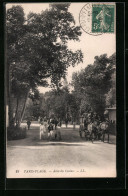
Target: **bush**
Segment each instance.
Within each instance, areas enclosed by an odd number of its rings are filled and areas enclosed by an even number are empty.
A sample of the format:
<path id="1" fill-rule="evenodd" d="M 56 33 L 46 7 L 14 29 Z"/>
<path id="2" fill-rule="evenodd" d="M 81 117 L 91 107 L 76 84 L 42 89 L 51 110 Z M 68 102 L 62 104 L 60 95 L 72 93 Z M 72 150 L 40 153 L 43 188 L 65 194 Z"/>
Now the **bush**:
<path id="1" fill-rule="evenodd" d="M 13 140 L 22 139 L 26 138 L 27 132 L 26 133 L 26 128 L 16 127 L 10 127 L 12 128 L 8 128 L 7 131 L 7 139 L 9 140 Z"/>

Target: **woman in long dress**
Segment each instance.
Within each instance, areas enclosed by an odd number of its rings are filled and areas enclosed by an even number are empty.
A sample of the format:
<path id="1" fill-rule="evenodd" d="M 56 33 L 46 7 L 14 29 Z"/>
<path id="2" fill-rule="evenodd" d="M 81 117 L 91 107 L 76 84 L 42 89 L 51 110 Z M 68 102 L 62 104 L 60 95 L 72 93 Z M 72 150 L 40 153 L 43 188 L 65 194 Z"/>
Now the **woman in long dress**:
<path id="1" fill-rule="evenodd" d="M 44 120 L 41 122 L 40 127 L 40 138 L 41 140 L 42 136 L 44 136 L 47 131 L 48 126 L 47 119 L 45 117 Z"/>

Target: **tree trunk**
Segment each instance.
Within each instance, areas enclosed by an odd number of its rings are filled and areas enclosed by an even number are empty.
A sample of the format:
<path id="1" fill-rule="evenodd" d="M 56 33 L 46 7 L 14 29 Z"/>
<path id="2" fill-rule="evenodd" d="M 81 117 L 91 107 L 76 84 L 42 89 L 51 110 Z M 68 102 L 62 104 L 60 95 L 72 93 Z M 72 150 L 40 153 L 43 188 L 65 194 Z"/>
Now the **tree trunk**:
<path id="1" fill-rule="evenodd" d="M 10 71 L 8 63 L 7 65 L 7 97 L 8 101 L 9 113 L 9 127 L 10 125 L 11 120 L 10 111 Z"/>
<path id="2" fill-rule="evenodd" d="M 11 112 L 11 81 L 10 70 L 10 66 L 7 62 L 7 94 L 8 104 L 8 108 L 9 114 L 8 112 L 9 116 L 9 127 L 12 126 L 14 126 L 14 122 L 12 113 Z"/>
<path id="3" fill-rule="evenodd" d="M 19 98 L 17 96 L 17 101 L 15 114 L 14 120 L 15 118 L 14 122 L 16 122 L 16 127 L 18 123 L 17 122 L 17 115 L 19 103 Z"/>
<path id="4" fill-rule="evenodd" d="M 29 89 L 26 95 L 24 104 L 23 109 L 21 114 L 21 118 L 19 124 L 21 124 L 21 122 L 24 116 L 24 114 L 26 107 L 27 100 L 29 93 Z"/>
<path id="5" fill-rule="evenodd" d="M 9 113 L 9 69 L 7 63 L 5 63 L 5 97 L 6 101 L 5 99 L 6 105 L 6 127 L 9 127 L 10 122 Z"/>

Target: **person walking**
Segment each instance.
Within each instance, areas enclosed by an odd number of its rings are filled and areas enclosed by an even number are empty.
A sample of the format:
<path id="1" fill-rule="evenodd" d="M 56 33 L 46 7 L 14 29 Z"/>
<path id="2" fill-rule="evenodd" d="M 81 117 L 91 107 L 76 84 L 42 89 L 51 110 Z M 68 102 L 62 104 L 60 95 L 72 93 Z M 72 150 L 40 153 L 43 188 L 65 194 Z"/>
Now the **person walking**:
<path id="1" fill-rule="evenodd" d="M 68 119 L 66 117 L 65 121 L 66 127 L 67 129 L 68 123 Z"/>
<path id="2" fill-rule="evenodd" d="M 88 119 L 84 118 L 84 129 L 87 130 L 87 124 L 88 126 L 87 120 Z"/>
<path id="3" fill-rule="evenodd" d="M 50 121 L 48 128 L 48 137 L 50 141 L 52 139 L 53 131 L 53 125 Z"/>
<path id="4" fill-rule="evenodd" d="M 40 127 L 40 140 L 42 139 L 42 135 L 43 137 L 45 132 L 45 127 L 43 123 L 44 122 L 41 122 Z"/>
<path id="5" fill-rule="evenodd" d="M 62 126 L 62 122 L 60 117 L 59 119 L 59 123 L 60 127 Z"/>
<path id="6" fill-rule="evenodd" d="M 54 130 L 55 125 L 54 118 L 51 118 L 50 121 L 51 125 L 52 124 Z"/>
<path id="7" fill-rule="evenodd" d="M 76 123 L 74 119 L 73 124 L 73 130 L 75 130 L 75 127 Z"/>
<path id="8" fill-rule="evenodd" d="M 55 130 L 55 139 L 62 140 L 61 135 L 61 122 L 58 122 Z"/>
<path id="9" fill-rule="evenodd" d="M 41 118 L 40 116 L 40 122 L 39 120 L 40 124 L 41 124 L 43 120 L 42 116 Z"/>
<path id="10" fill-rule="evenodd" d="M 30 129 L 31 121 L 29 120 L 27 121 L 28 131 Z"/>
<path id="11" fill-rule="evenodd" d="M 54 119 L 55 131 L 58 123 L 59 123 L 57 119 L 55 117 Z"/>
<path id="12" fill-rule="evenodd" d="M 44 125 L 47 129 L 48 124 L 47 119 L 48 118 L 44 117 L 43 122 Z"/>

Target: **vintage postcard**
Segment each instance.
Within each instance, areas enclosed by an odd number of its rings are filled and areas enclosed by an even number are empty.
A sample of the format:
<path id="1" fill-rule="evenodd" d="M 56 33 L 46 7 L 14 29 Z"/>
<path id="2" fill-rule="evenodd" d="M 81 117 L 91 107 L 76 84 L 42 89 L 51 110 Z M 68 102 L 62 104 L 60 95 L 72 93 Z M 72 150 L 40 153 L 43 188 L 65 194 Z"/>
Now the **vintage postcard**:
<path id="1" fill-rule="evenodd" d="M 107 178 L 117 178 L 116 163 L 116 62 L 116 3 L 93 2 L 87 3 L 67 3 L 5 3 L 6 15 L 5 27 L 6 77 L 6 87 L 5 91 L 6 97 L 6 178 Z"/>

